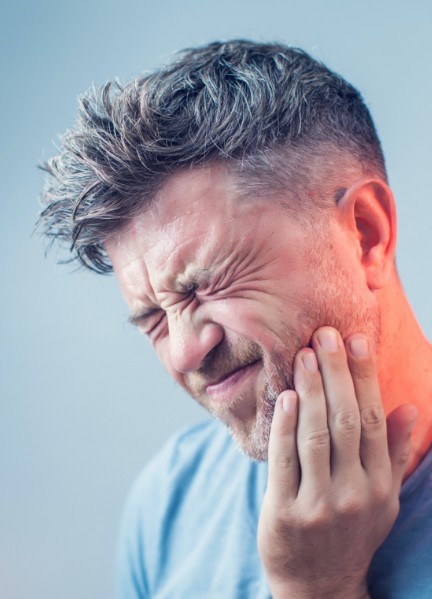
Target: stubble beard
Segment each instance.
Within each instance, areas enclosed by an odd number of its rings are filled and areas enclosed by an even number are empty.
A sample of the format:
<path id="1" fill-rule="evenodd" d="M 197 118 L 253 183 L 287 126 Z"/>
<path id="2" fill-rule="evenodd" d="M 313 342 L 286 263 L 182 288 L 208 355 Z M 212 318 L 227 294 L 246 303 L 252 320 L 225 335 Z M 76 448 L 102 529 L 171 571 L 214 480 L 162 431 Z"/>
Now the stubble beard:
<path id="1" fill-rule="evenodd" d="M 298 330 L 289 329 L 287 336 L 290 341 L 290 347 L 285 346 L 282 353 L 275 351 L 267 354 L 258 343 L 246 338 L 241 338 L 233 344 L 223 341 L 208 354 L 197 372 L 190 375 L 187 381 L 188 390 L 192 397 L 214 417 L 225 425 L 240 451 L 251 459 L 262 461 L 267 459 L 269 437 L 276 401 L 282 390 L 294 388 L 292 368 L 295 355 L 306 342 L 306 337 L 302 335 L 302 342 L 298 338 Z M 258 373 L 260 390 L 253 398 L 244 393 L 239 394 L 226 404 L 211 401 L 206 394 L 206 381 L 241 366 L 259 361 L 259 369 Z M 253 418 L 242 419 L 238 414 L 243 412 L 243 406 L 247 406 L 247 412 L 253 411 Z"/>
<path id="2" fill-rule="evenodd" d="M 306 341 L 304 336 L 297 338 L 294 351 L 290 351 L 282 357 L 279 355 L 275 357 L 273 364 L 274 369 L 277 374 L 272 376 L 266 371 L 265 378 L 264 393 L 258 401 L 256 415 L 252 428 L 228 429 L 236 444 L 239 450 L 253 460 L 264 461 L 268 459 L 268 448 L 274 411 L 277 398 L 283 389 L 295 389 L 294 380 L 294 357 L 302 347 L 310 346 L 313 332 L 321 326 L 332 326 L 338 330 L 344 339 L 355 333 L 364 333 L 371 342 L 372 351 L 377 352 L 380 335 L 380 315 L 378 309 L 367 308 L 354 294 L 349 305 L 345 305 L 343 310 L 337 312 L 335 307 L 342 304 L 327 303 L 314 312 L 312 308 L 302 319 L 302 331 L 306 327 L 309 331 Z"/>
<path id="3" fill-rule="evenodd" d="M 365 333 L 372 345 L 372 351 L 377 352 L 380 338 L 380 315 L 377 305 L 356 291 L 352 279 L 346 271 L 338 265 L 335 259 L 323 261 L 321 252 L 319 270 L 320 274 L 319 281 L 309 299 L 303 303 L 302 310 L 297 313 L 296 321 L 291 327 L 285 326 L 285 336 L 288 341 L 283 351 L 275 352 L 269 357 L 258 344 L 248 339 L 242 339 L 236 347 L 222 345 L 209 354 L 204 365 L 204 373 L 222 371 L 232 363 L 246 364 L 254 359 L 262 359 L 263 381 L 263 390 L 257 398 L 251 398 L 239 395 L 231 406 L 223 408 L 208 401 L 198 385 L 190 385 L 189 393 L 213 416 L 224 423 L 240 451 L 253 460 L 264 461 L 268 459 L 268 448 L 274 411 L 277 398 L 284 389 L 294 389 L 294 359 L 301 347 L 310 346 L 313 333 L 322 326 L 332 326 L 339 331 L 343 339 L 354 333 Z M 255 402 L 255 416 L 252 423 L 236 420 L 236 426 L 229 426 L 230 413 L 235 405 L 250 401 Z"/>

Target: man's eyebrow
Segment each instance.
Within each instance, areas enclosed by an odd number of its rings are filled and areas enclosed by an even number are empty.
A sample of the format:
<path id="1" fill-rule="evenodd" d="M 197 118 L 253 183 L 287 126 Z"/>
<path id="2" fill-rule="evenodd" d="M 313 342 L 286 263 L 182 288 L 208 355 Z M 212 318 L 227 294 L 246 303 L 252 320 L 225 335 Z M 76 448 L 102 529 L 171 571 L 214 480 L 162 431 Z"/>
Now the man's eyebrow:
<path id="1" fill-rule="evenodd" d="M 180 279 L 177 284 L 179 291 L 186 293 L 192 291 L 201 286 L 205 286 L 209 285 L 215 269 L 213 265 L 209 267 L 201 267 L 196 269 L 191 273 L 185 277 Z"/>

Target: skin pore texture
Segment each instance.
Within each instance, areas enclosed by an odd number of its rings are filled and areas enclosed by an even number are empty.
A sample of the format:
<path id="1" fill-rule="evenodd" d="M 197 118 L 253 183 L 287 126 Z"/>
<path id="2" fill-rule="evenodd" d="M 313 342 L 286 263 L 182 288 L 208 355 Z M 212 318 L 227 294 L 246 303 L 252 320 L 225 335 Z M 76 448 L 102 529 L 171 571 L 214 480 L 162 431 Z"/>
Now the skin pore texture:
<path id="1" fill-rule="evenodd" d="M 365 333 L 377 355 L 378 372 L 385 413 L 407 401 L 416 405 L 421 416 L 414 432 L 408 474 L 418 463 L 431 443 L 432 353 L 413 316 L 400 285 L 394 265 L 395 228 L 393 199 L 385 183 L 355 182 L 338 204 L 334 202 L 309 225 L 287 208 L 290 198 L 238 197 L 235 176 L 221 164 L 177 172 L 165 183 L 151 204 L 108 240 L 105 245 L 134 323 L 148 337 L 170 375 L 207 410 L 226 424 L 241 450 L 254 459 L 266 460 L 272 419 L 277 396 L 285 389 L 294 389 L 293 362 L 300 349 L 310 345 L 313 332 L 325 325 L 335 327 L 344 339 L 355 333 Z M 407 348 L 416 348 L 416 352 L 407 352 Z"/>

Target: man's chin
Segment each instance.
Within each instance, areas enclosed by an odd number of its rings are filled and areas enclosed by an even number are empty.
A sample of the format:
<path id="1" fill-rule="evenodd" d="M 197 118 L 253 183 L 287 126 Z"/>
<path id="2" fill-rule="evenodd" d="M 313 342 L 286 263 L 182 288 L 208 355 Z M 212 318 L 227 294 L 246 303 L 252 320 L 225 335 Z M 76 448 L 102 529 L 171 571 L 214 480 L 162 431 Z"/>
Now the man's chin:
<path id="1" fill-rule="evenodd" d="M 257 461 L 266 461 L 268 457 L 268 447 L 273 416 L 278 393 L 276 389 L 287 389 L 287 383 L 280 374 L 280 369 L 274 369 L 275 371 L 272 378 L 266 371 L 264 379 L 257 384 L 258 389 L 253 393 L 240 395 L 234 399 L 227 405 L 211 402 L 206 396 L 195 395 L 195 399 L 214 417 L 222 422 L 227 428 L 239 451 L 251 459 Z"/>
<path id="2" fill-rule="evenodd" d="M 229 432 L 239 451 L 249 458 L 255 461 L 266 461 L 268 457 L 268 439 L 267 435 L 257 434 L 253 431 L 249 434 L 245 434 L 241 433 L 237 430 L 227 427 Z"/>
<path id="3" fill-rule="evenodd" d="M 268 458 L 268 447 L 272 421 L 274 410 L 274 401 L 268 400 L 262 410 L 258 411 L 252 420 L 244 421 L 237 419 L 231 419 L 228 421 L 223 421 L 227 428 L 239 451 L 254 461 L 266 461 Z"/>

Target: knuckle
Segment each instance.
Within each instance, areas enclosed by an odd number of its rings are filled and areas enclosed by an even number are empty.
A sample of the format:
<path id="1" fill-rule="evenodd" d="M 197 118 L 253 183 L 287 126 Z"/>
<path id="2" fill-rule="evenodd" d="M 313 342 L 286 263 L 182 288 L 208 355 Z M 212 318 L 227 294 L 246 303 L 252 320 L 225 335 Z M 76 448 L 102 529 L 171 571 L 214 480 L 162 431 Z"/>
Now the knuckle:
<path id="1" fill-rule="evenodd" d="M 274 539 L 283 539 L 284 537 L 289 536 L 292 530 L 298 525 L 298 521 L 289 506 L 283 505 L 280 501 L 276 501 L 272 506 L 272 517 L 267 519 L 266 526 L 266 531 L 268 536 Z"/>
<path id="2" fill-rule="evenodd" d="M 327 426 L 324 428 L 309 432 L 306 437 L 306 444 L 312 449 L 316 448 L 320 449 L 320 448 L 329 446 L 330 442 L 330 432 Z"/>
<path id="3" fill-rule="evenodd" d="M 395 495 L 389 506 L 388 513 L 389 513 L 389 517 L 394 521 L 395 521 L 399 514 L 400 510 L 400 505 L 399 496 Z"/>
<path id="4" fill-rule="evenodd" d="M 411 448 L 407 447 L 397 453 L 393 461 L 396 466 L 402 467 L 406 467 L 410 457 L 410 449 Z"/>
<path id="5" fill-rule="evenodd" d="M 276 469 L 283 472 L 292 471 L 296 466 L 296 459 L 291 455 L 282 454 L 278 454 L 273 457 L 273 463 Z"/>
<path id="6" fill-rule="evenodd" d="M 328 526 L 329 522 L 333 521 L 333 513 L 331 508 L 326 501 L 321 501 L 316 503 L 313 507 L 308 513 L 304 520 L 304 529 L 319 529 Z"/>
<path id="7" fill-rule="evenodd" d="M 378 404 L 374 404 L 361 409 L 360 416 L 361 420 L 362 428 L 371 431 L 383 428 L 385 421 L 385 416 L 384 411 L 382 406 Z"/>
<path id="8" fill-rule="evenodd" d="M 343 517 L 349 519 L 356 517 L 363 512 L 365 508 L 364 503 L 363 497 L 353 489 L 347 491 L 342 495 L 338 498 L 337 507 L 337 512 L 339 517 Z"/>
<path id="9" fill-rule="evenodd" d="M 343 410 L 345 411 L 339 411 L 335 414 L 334 419 L 334 425 L 336 429 L 345 432 L 353 432 L 359 429 L 359 418 L 358 413 L 351 410 L 349 411 Z"/>
<path id="10" fill-rule="evenodd" d="M 288 527 L 290 520 L 290 511 L 288 506 L 283 502 L 278 494 L 267 489 L 260 515 L 260 527 L 265 529 L 269 536 L 276 536 L 284 527 Z"/>
<path id="11" fill-rule="evenodd" d="M 371 497 L 374 504 L 384 504 L 388 502 L 391 496 L 392 488 L 390 482 L 383 478 L 374 482 L 371 491 Z"/>

